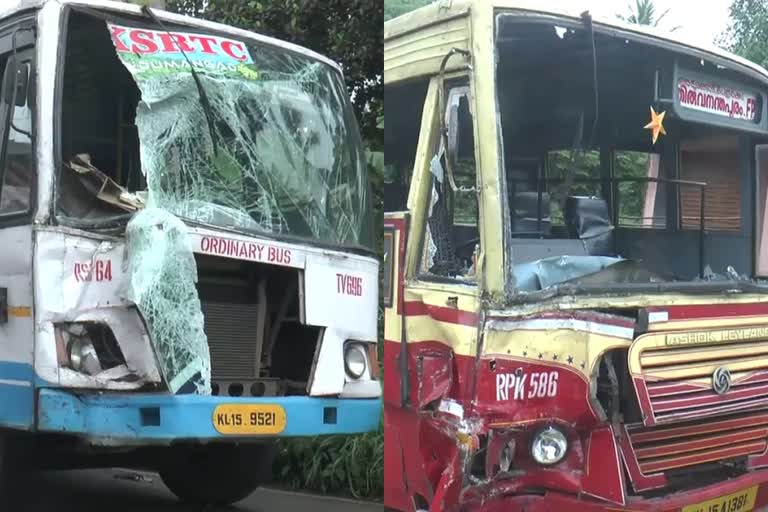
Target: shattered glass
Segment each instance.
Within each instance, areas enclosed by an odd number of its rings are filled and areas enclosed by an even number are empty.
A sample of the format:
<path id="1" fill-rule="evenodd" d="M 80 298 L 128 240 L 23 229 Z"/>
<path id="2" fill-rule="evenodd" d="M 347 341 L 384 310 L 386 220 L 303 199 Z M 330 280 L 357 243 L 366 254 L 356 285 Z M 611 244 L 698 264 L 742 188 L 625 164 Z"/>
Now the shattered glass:
<path id="1" fill-rule="evenodd" d="M 145 66 L 139 69 L 121 54 L 123 61 L 132 73 L 142 93 L 136 121 L 141 145 L 141 160 L 148 186 L 148 205 L 166 210 L 184 219 L 247 231 L 309 238 L 336 244 L 373 247 L 373 228 L 365 154 L 341 75 L 328 65 L 305 56 L 270 46 L 250 44 L 248 48 L 254 64 L 238 66 L 237 72 L 215 74 L 202 66 L 195 68 L 210 105 L 211 131 L 204 103 L 189 69 L 179 65 L 171 71 Z"/>
<path id="2" fill-rule="evenodd" d="M 179 218 L 162 209 L 148 208 L 136 214 L 128 224 L 126 232 L 127 262 L 127 280 L 123 295 L 136 304 L 146 322 L 156 348 L 158 359 L 171 391 L 175 393 L 186 389 L 202 394 L 211 394 L 210 380 L 211 376 L 209 348 L 204 330 L 204 320 L 196 287 L 197 279 L 197 269 L 186 225 Z"/>

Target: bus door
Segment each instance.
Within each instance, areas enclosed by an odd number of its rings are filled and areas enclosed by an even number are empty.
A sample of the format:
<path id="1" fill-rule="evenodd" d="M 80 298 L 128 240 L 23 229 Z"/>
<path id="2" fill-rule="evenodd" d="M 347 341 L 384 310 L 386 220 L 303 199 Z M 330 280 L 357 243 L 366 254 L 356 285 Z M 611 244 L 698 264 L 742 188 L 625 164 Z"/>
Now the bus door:
<path id="1" fill-rule="evenodd" d="M 450 477 L 460 475 L 461 456 L 456 448 L 456 439 L 445 438 L 465 436 L 458 427 L 471 400 L 476 352 L 479 333 L 479 294 L 477 282 L 476 256 L 479 240 L 474 133 L 468 77 L 445 80 L 432 79 L 424 108 L 409 201 L 410 213 L 388 215 L 385 219 L 385 276 L 391 280 L 391 290 L 385 283 L 384 296 L 390 298 L 385 313 L 385 367 L 391 370 L 385 374 L 385 417 L 388 446 L 398 446 L 402 452 L 396 456 L 388 453 L 387 470 L 403 476 L 409 487 L 407 495 L 388 489 L 387 494 L 407 508 L 440 508 L 440 503 L 455 502 L 462 483 Z M 438 113 L 445 116 L 446 137 L 442 137 Z M 449 469 L 436 461 L 453 460 Z M 440 102 L 437 95 L 442 85 L 445 100 Z M 438 108 L 441 102 L 445 107 L 445 113 Z"/>

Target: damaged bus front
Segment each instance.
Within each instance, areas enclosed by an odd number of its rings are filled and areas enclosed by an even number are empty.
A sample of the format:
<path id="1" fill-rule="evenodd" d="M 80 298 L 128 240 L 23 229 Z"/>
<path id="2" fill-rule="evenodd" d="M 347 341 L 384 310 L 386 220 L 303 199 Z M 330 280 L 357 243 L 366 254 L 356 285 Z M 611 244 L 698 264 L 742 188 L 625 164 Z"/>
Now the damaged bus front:
<path id="1" fill-rule="evenodd" d="M 385 359 L 386 505 L 399 510 L 531 511 L 546 510 L 749 511 L 768 504 L 768 290 L 762 278 L 768 273 L 768 112 L 768 71 L 722 51 L 677 41 L 671 36 L 576 14 L 543 12 L 511 0 L 436 2 L 385 24 L 386 161 L 385 272 Z"/>
<path id="2" fill-rule="evenodd" d="M 244 497 L 268 476 L 275 437 L 366 432 L 378 427 L 380 406 L 377 353 L 378 264 L 375 257 L 368 178 L 362 143 L 341 72 L 335 63 L 300 47 L 233 28 L 122 3 L 92 0 L 20 0 L 0 8 L 1 136 L 0 240 L 6 249 L 0 257 L 0 411 L 1 467 L 13 472 L 15 451 L 9 439 L 33 437 L 42 454 L 66 452 L 57 463 L 76 455 L 132 453 L 140 463 L 158 468 L 169 487 L 184 500 L 227 503 Z"/>

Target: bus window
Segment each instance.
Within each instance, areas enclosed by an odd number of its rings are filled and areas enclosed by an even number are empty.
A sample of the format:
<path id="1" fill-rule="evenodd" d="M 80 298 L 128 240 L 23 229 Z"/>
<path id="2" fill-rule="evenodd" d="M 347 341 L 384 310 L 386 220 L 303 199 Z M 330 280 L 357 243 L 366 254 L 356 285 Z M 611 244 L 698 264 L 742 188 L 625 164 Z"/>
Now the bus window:
<path id="1" fill-rule="evenodd" d="M 668 178 L 666 171 L 661 162 L 660 154 L 634 151 L 616 150 L 614 154 L 614 176 L 617 181 L 615 187 L 618 197 L 618 219 L 617 223 L 619 227 L 645 228 L 666 228 L 666 197 L 668 185 L 652 181 L 645 181 L 645 179 L 661 179 Z"/>
<path id="2" fill-rule="evenodd" d="M 596 179 L 600 177 L 600 151 L 565 150 L 561 149 L 547 152 L 547 176 L 549 184 L 552 225 L 564 226 L 564 209 L 566 199 L 570 196 L 600 197 L 600 183 Z"/>
<path id="3" fill-rule="evenodd" d="M 432 164 L 433 183 L 420 271 L 439 276 L 454 276 L 471 277 L 474 273 L 474 255 L 479 242 L 477 197 L 475 189 L 476 179 L 476 169 L 473 119 L 469 99 L 469 87 L 464 86 L 451 88 L 448 93 L 446 116 L 447 120 L 449 147 L 444 159 L 435 159 Z M 457 190 L 453 190 L 444 166 L 445 160 L 450 160 Z"/>
<path id="4" fill-rule="evenodd" d="M 33 174 L 33 156 L 31 135 L 32 129 L 32 111 L 26 100 L 26 91 L 17 91 L 17 95 L 23 93 L 22 101 L 18 101 L 11 116 L 11 121 L 7 129 L 7 142 L 6 157 L 3 163 L 4 167 L 2 188 L 0 194 L 0 215 L 22 213 L 29 211 Z M 24 62 L 19 66 L 18 73 L 29 76 L 30 70 L 29 63 Z"/>
<path id="5" fill-rule="evenodd" d="M 681 179 L 706 183 L 705 196 L 705 229 L 712 231 L 739 231 L 741 227 L 740 207 L 741 203 L 740 177 L 741 173 L 738 139 L 734 136 L 720 136 L 692 139 L 682 142 L 680 147 Z M 680 187 L 679 195 L 680 201 L 681 225 L 683 229 L 699 229 L 700 225 L 701 204 L 700 193 L 696 187 Z"/>
<path id="6" fill-rule="evenodd" d="M 384 210 L 388 212 L 405 210 L 407 206 L 407 200 L 410 181 L 415 161 L 423 110 L 427 95 L 428 79 L 401 85 L 390 86 L 385 91 L 387 105 L 385 131 L 385 145 Z"/>
<path id="7" fill-rule="evenodd" d="M 760 145 L 756 147 L 755 155 L 757 172 L 757 203 L 756 234 L 757 238 L 755 246 L 756 248 L 756 275 L 763 277 L 768 275 L 768 145 Z"/>

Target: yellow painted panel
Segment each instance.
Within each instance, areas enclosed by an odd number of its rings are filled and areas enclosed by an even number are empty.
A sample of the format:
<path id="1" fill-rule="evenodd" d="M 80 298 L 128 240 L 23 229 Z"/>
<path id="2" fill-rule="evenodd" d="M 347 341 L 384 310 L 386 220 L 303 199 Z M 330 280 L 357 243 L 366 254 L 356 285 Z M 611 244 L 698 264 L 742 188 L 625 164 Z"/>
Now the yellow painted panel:
<path id="1" fill-rule="evenodd" d="M 385 41 L 384 48 L 384 75 L 385 85 L 402 80 L 422 76 L 431 76 L 439 73 L 441 62 L 452 48 L 469 49 L 468 17 L 460 17 L 432 25 L 419 30 Z M 456 57 L 450 60 L 447 69 L 456 69 L 466 65 L 462 58 Z"/>
<path id="2" fill-rule="evenodd" d="M 607 351 L 612 349 L 629 347 L 630 341 L 603 335 L 567 329 L 555 329 L 551 330 L 512 330 L 508 331 L 494 330 L 485 333 L 483 349 L 483 356 L 506 356 L 557 363 L 567 365 L 584 374 L 585 378 L 589 379 L 600 356 Z"/>
<path id="3" fill-rule="evenodd" d="M 644 376 L 649 380 L 661 380 L 684 379 L 690 377 L 704 377 L 708 375 L 712 375 L 718 367 L 725 366 L 732 372 L 754 370 L 768 368 L 768 357 L 755 357 L 736 361 L 728 360 L 720 360 L 712 362 L 699 364 L 683 364 L 654 369 L 647 369 L 643 371 Z"/>
<path id="4" fill-rule="evenodd" d="M 682 360 L 690 363 L 712 360 L 721 361 L 732 358 L 760 355 L 768 355 L 768 342 L 760 342 L 756 343 L 742 343 L 731 345 L 719 345 L 694 349 L 688 348 L 678 348 L 662 350 L 647 350 L 641 354 L 640 358 L 642 367 L 647 370 L 652 367 L 671 365 Z"/>

